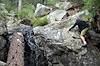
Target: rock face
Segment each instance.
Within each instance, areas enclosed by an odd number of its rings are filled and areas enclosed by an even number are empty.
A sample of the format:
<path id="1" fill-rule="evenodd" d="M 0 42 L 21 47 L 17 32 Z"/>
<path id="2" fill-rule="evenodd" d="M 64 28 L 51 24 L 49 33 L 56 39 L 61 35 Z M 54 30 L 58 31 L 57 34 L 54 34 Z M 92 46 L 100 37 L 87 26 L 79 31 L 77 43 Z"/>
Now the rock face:
<path id="1" fill-rule="evenodd" d="M 67 32 L 67 29 L 69 29 L 71 25 L 72 26 L 75 22 L 78 15 L 81 19 L 84 15 L 87 15 L 88 13 L 87 11 L 83 11 L 81 12 L 80 12 L 72 16 L 68 17 L 69 18 L 63 21 L 52 22 L 49 24 L 43 27 L 37 27 L 33 28 L 33 29 L 35 36 L 35 42 L 39 45 L 41 50 L 45 51 L 44 55 L 45 55 L 48 61 L 48 66 L 99 66 L 100 62 L 100 58 L 99 56 L 100 54 L 97 52 L 99 52 L 98 49 L 94 48 L 96 47 L 91 46 L 85 47 L 86 48 L 82 47 L 82 43 L 79 36 L 77 29 L 77 27 L 71 31 L 69 32 Z"/>
<path id="2" fill-rule="evenodd" d="M 38 3 L 36 8 L 34 16 L 35 15 L 37 17 L 47 15 L 51 10 L 51 8 L 44 5 Z"/>
<path id="3" fill-rule="evenodd" d="M 46 40 L 44 41 L 48 41 L 49 39 L 50 43 L 51 44 L 55 44 L 65 46 L 69 49 L 70 49 L 77 52 L 80 48 L 81 51 L 78 52 L 84 52 L 82 51 L 87 52 L 87 50 L 80 47 L 82 47 L 81 39 L 80 41 L 79 35 L 77 29 L 77 27 L 71 31 L 69 32 L 66 31 L 69 29 L 73 24 L 74 26 L 74 24 L 76 21 L 77 17 L 80 17 L 81 18 L 85 15 L 87 15 L 87 11 L 83 11 L 81 12 L 80 12 L 74 15 L 69 17 L 69 18 L 64 21 L 54 22 L 54 21 L 51 23 L 43 27 L 37 27 L 33 29 L 35 34 L 43 35 Z M 57 13 L 56 18 L 57 17 L 58 17 L 57 15 L 59 15 L 59 13 Z M 62 13 L 61 11 L 58 12 Z M 61 19 L 61 16 L 58 16 L 60 17 Z"/>
<path id="4" fill-rule="evenodd" d="M 25 66 L 100 66 L 100 55 L 99 51 L 96 47 L 90 46 L 94 43 L 89 43 L 87 47 L 82 47 L 82 43 L 78 33 L 77 27 L 73 29 L 73 30 L 69 32 L 67 31 L 70 27 L 70 26 L 74 25 L 75 22 L 77 17 L 78 17 L 82 18 L 84 15 L 88 15 L 89 14 L 87 10 L 79 12 L 74 15 L 67 17 L 69 18 L 63 19 L 65 15 L 66 17 L 67 11 L 65 11 L 71 7 L 71 4 L 68 4 L 68 2 L 63 2 L 65 3 L 57 3 L 60 5 L 56 5 L 59 9 L 52 12 L 48 15 L 48 19 L 50 23 L 49 24 L 42 27 L 37 27 L 33 28 L 29 26 L 24 25 L 20 25 L 20 29 L 19 29 L 23 34 L 25 38 Z M 51 9 L 51 8 L 45 6 L 41 4 L 38 4 L 36 9 L 35 14 L 36 17 L 43 16 L 49 13 Z M 7 26 L 8 32 L 12 31 L 13 33 L 13 30 L 16 31 L 15 29 L 19 28 L 19 22 L 15 22 L 17 21 L 13 16 L 9 17 L 8 18 Z M 90 38 L 95 41 L 97 40 L 99 43 L 100 35 L 92 32 L 92 33 L 90 33 L 90 35 L 94 35 Z M 6 42 L 6 40 L 2 37 L 0 35 L 0 49 L 1 49 L 5 46 Z M 0 31 L 1 35 L 6 31 L 4 25 L 6 24 L 2 24 L 5 22 L 0 22 Z M 4 60 L 5 59 L 4 56 L 5 55 L 4 53 L 5 49 L 1 50 L 0 51 L 0 60 Z M 98 39 L 93 39 L 95 37 Z M 62 9 L 64 10 L 59 10 Z M 25 24 L 24 22 L 23 24 Z M 33 33 L 34 31 L 34 35 Z M 10 36 L 9 38 L 11 38 Z M 96 41 L 95 43 L 97 43 Z"/>
<path id="5" fill-rule="evenodd" d="M 35 39 L 36 43 L 40 46 L 41 50 L 44 50 L 45 52 L 46 57 L 47 55 L 48 65 L 49 66 L 99 66 L 99 64 L 100 58 L 98 58 L 99 56 L 98 52 L 99 52 L 98 50 L 93 47 L 90 47 L 90 46 L 86 48 L 81 47 L 82 44 L 80 39 L 78 38 L 77 38 L 76 39 L 72 37 L 75 36 L 77 37 L 78 36 L 72 32 L 66 32 L 66 29 L 57 29 L 56 27 L 56 29 L 48 27 L 36 27 L 35 29 L 34 27 Z"/>
<path id="6" fill-rule="evenodd" d="M 72 7 L 72 4 L 69 2 L 65 2 L 67 1 L 63 2 L 60 2 L 55 5 L 57 7 L 60 9 L 67 10 Z"/>
<path id="7" fill-rule="evenodd" d="M 46 41 L 50 40 L 51 44 L 55 44 L 59 45 L 66 46 L 70 49 L 75 50 L 80 49 L 82 44 L 81 43 L 80 39 L 76 39 L 72 38 L 78 35 L 76 35 L 72 32 L 70 32 L 68 33 L 66 29 L 67 28 L 61 29 L 55 29 L 47 27 L 44 28 L 38 28 L 33 30 L 35 30 L 34 33 L 36 33 L 37 35 L 37 33 L 41 34 L 45 36 Z M 74 43 L 76 44 L 73 44 Z"/>

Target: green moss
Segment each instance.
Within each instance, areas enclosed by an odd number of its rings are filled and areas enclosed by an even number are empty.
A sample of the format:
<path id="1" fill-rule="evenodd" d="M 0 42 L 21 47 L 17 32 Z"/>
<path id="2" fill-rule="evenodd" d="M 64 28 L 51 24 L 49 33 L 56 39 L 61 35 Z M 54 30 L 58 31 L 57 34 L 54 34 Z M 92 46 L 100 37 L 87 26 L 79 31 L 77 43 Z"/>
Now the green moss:
<path id="1" fill-rule="evenodd" d="M 86 15 L 81 18 L 85 21 L 90 21 L 92 17 L 92 15 L 90 14 L 88 15 Z"/>
<path id="2" fill-rule="evenodd" d="M 43 26 L 47 24 L 48 24 L 47 16 L 43 16 L 45 17 L 37 18 L 32 19 L 32 22 L 33 26 Z"/>

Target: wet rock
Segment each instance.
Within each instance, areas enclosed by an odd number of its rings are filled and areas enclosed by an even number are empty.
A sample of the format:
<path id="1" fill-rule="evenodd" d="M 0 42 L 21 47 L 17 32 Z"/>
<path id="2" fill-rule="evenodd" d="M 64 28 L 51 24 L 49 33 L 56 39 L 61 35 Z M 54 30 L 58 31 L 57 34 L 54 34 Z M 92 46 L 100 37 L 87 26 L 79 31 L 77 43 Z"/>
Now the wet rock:
<path id="1" fill-rule="evenodd" d="M 1 36 L 0 37 L 0 49 L 3 49 L 4 48 L 6 44 L 6 40 Z"/>
<path id="2" fill-rule="evenodd" d="M 54 10 L 56 11 L 52 12 L 48 15 L 48 19 L 50 23 L 53 22 L 57 21 L 61 21 L 63 18 L 67 13 L 65 10 Z"/>
<path id="3" fill-rule="evenodd" d="M 5 39 L 1 36 L 0 37 L 0 60 L 5 61 L 5 52 L 6 50 L 5 45 L 7 44 Z"/>
<path id="4" fill-rule="evenodd" d="M 47 15 L 49 12 L 50 14 L 51 8 L 50 7 L 43 5 L 39 3 L 38 2 L 35 12 L 35 14 L 33 14 L 37 17 Z"/>
<path id="5" fill-rule="evenodd" d="M 63 2 L 60 2 L 55 5 L 57 7 L 60 9 L 67 10 L 72 7 L 72 4 L 69 2 L 65 2 L 67 1 Z"/>
<path id="6" fill-rule="evenodd" d="M 24 41 L 25 39 L 25 46 L 26 44 L 25 49 L 25 63 L 26 61 L 25 66 L 48 66 L 47 58 L 46 58 L 44 54 L 44 50 L 40 50 L 39 44 L 36 43 L 34 37 L 34 33 L 32 29 L 33 29 L 32 26 L 29 26 L 21 24 L 20 26 L 20 30 L 23 34 L 25 38 Z"/>

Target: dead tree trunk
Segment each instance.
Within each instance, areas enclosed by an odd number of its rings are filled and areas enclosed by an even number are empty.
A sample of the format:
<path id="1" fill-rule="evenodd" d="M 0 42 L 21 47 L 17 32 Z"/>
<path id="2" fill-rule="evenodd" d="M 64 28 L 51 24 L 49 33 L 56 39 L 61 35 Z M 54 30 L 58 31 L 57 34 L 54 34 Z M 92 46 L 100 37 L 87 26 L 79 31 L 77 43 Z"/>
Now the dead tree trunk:
<path id="1" fill-rule="evenodd" d="M 18 13 L 21 9 L 22 5 L 22 0 L 18 0 Z"/>
<path id="2" fill-rule="evenodd" d="M 23 33 L 18 32 L 16 33 L 14 33 L 14 34 L 11 41 L 9 51 L 8 53 L 7 66 L 24 66 L 24 45 L 23 41 L 24 43 L 24 38 L 22 34 Z"/>

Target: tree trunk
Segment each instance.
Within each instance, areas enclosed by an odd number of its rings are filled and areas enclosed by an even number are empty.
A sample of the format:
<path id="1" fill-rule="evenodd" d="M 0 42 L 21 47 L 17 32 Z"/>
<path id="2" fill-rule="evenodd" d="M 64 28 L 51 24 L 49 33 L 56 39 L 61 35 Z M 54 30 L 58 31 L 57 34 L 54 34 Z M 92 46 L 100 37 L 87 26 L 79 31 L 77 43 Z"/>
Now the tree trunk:
<path id="1" fill-rule="evenodd" d="M 22 0 L 18 0 L 18 11 L 20 11 L 22 6 Z"/>
<path id="2" fill-rule="evenodd" d="M 7 66 L 24 66 L 24 45 L 23 41 L 24 43 L 24 38 L 22 34 L 23 33 L 18 32 L 16 33 L 14 33 L 14 34 L 11 41 L 9 51 L 8 53 Z"/>

